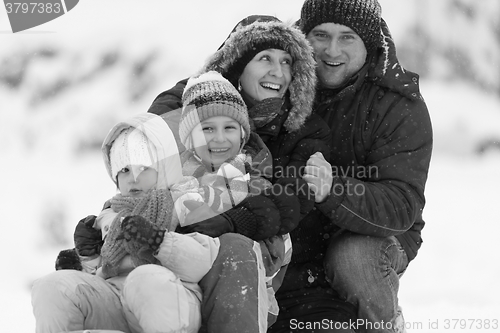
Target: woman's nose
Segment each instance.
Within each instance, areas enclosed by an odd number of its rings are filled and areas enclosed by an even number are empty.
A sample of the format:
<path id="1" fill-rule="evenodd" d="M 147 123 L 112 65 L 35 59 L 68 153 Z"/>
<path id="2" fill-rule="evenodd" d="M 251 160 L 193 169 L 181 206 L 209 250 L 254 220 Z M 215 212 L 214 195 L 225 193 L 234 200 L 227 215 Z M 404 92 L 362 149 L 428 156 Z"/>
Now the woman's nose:
<path id="1" fill-rule="evenodd" d="M 280 63 L 276 62 L 273 62 L 271 66 L 272 66 L 270 70 L 270 74 L 277 77 L 282 77 L 283 75 L 283 71 Z"/>

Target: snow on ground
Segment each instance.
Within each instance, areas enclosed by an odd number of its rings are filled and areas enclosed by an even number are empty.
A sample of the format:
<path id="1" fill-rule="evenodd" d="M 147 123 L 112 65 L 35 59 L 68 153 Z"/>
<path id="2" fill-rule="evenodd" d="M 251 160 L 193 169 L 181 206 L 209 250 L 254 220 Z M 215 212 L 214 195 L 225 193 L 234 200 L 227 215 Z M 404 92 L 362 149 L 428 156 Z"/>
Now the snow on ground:
<path id="1" fill-rule="evenodd" d="M 166 52 L 169 65 L 156 69 L 169 74 L 135 104 L 120 100 L 115 90 L 123 89 L 121 67 L 116 68 L 98 82 L 72 90 L 58 100 L 48 102 L 35 108 L 30 106 L 28 99 L 34 88 L 29 86 L 14 93 L 0 87 L 0 153 L 2 157 L 0 172 L 6 193 L 2 197 L 2 233 L 0 251 L 4 255 L 0 291 L 0 319 L 2 332 L 33 332 L 35 324 L 30 302 L 30 286 L 35 279 L 54 270 L 54 260 L 59 250 L 70 247 L 74 225 L 80 218 L 99 211 L 103 202 L 114 193 L 114 186 L 107 176 L 100 156 L 97 152 L 75 151 L 78 137 L 108 128 L 116 121 L 111 114 L 127 115 L 144 111 L 158 93 L 200 66 L 203 60 L 217 47 L 240 18 L 255 13 L 276 15 L 283 19 L 296 19 L 303 0 L 282 0 L 245 2 L 235 7 L 234 0 L 200 1 L 188 0 L 172 8 L 172 2 L 152 0 L 137 2 L 122 0 L 82 1 L 65 16 L 23 34 L 11 35 L 5 14 L 0 9 L 0 57 L 14 50 L 22 52 L 37 44 L 62 45 L 64 65 L 72 64 L 70 55 L 77 53 L 87 60 L 111 46 L 125 49 L 129 60 L 151 48 Z M 435 149 L 426 190 L 427 205 L 423 214 L 427 224 L 423 232 L 424 242 L 422 249 L 401 280 L 400 300 L 410 332 L 487 332 L 495 330 L 473 328 L 482 320 L 500 320 L 500 288 L 497 283 L 500 273 L 498 236 L 499 229 L 500 150 L 492 149 L 481 155 L 474 152 L 480 142 L 500 137 L 500 100 L 463 83 L 424 81 L 420 83 L 434 124 Z M 33 82 L 55 78 L 54 71 L 41 65 L 28 74 Z M 84 62 L 72 69 L 75 78 L 93 63 Z M 219 20 L 220 12 L 231 12 L 231 18 Z M 395 1 L 386 0 L 380 2 L 401 8 Z M 47 232 L 55 224 L 60 233 Z M 205 37 L 206 31 L 213 31 L 210 38 Z"/>

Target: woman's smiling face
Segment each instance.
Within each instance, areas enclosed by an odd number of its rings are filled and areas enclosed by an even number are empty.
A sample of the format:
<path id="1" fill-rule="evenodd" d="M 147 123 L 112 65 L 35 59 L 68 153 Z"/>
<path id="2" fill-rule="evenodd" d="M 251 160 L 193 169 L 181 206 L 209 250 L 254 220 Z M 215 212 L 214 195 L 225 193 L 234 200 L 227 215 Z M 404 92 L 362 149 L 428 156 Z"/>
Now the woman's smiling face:
<path id="1" fill-rule="evenodd" d="M 277 49 L 266 49 L 256 54 L 252 60 L 247 64 L 240 78 L 241 89 L 251 97 L 258 101 L 261 101 L 267 98 L 278 97 L 283 97 L 289 86 L 292 79 L 292 57 L 285 51 Z"/>

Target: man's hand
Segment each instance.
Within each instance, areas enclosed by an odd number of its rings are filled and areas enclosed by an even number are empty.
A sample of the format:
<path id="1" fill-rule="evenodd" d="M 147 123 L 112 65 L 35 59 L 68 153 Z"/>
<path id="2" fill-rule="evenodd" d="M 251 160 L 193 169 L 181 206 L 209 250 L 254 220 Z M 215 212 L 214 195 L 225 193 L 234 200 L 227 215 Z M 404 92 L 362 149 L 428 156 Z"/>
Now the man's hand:
<path id="1" fill-rule="evenodd" d="M 84 256 L 91 256 L 100 254 L 100 251 L 103 244 L 102 235 L 101 230 L 93 228 L 96 219 L 96 215 L 90 215 L 85 218 L 79 221 L 75 229 L 74 235 L 74 239 L 75 247 L 79 255 Z"/>
<path id="2" fill-rule="evenodd" d="M 310 156 L 307 162 L 305 169 L 303 178 L 309 185 L 315 194 L 315 199 L 316 203 L 321 203 L 327 198 L 330 193 L 332 187 L 333 181 L 332 171 L 330 163 L 326 161 L 322 153 L 318 152 Z"/>

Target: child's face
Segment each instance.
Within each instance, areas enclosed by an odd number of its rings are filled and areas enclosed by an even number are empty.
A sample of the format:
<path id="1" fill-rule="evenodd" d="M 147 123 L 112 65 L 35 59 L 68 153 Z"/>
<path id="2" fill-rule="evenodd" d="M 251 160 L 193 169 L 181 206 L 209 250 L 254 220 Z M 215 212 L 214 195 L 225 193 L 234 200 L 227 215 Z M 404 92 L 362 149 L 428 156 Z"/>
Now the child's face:
<path id="1" fill-rule="evenodd" d="M 191 133 L 194 147 L 196 153 L 208 167 L 218 168 L 225 161 L 239 154 L 242 137 L 241 126 L 237 121 L 232 118 L 225 116 L 215 116 L 206 119 L 196 126 Z"/>
<path id="2" fill-rule="evenodd" d="M 128 166 L 120 170 L 117 175 L 118 187 L 120 191 L 123 196 L 131 196 L 135 197 L 144 196 L 147 192 L 155 187 L 157 183 L 158 178 L 158 174 L 156 170 L 152 168 L 138 165 L 131 165 L 133 166 Z"/>

